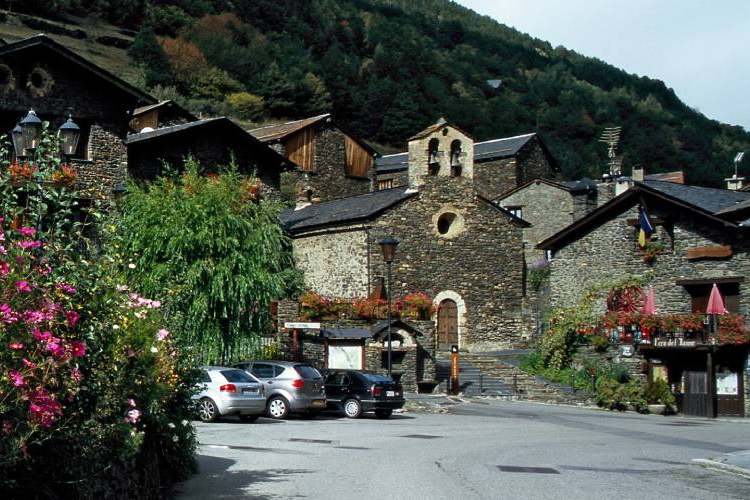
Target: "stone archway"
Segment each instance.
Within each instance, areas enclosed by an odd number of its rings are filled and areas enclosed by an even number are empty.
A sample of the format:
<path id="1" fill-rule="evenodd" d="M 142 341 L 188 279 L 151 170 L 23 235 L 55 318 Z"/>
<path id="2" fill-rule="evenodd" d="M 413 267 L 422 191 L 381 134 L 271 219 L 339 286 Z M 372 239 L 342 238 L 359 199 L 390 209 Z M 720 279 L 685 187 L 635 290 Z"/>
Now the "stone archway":
<path id="1" fill-rule="evenodd" d="M 450 322 L 455 321 L 455 342 L 460 348 L 465 340 L 466 314 L 466 304 L 462 297 L 457 293 L 451 290 L 447 290 L 441 292 L 434 297 L 433 302 L 435 313 L 433 317 L 437 327 L 436 336 L 436 343 L 439 348 L 450 347 L 440 344 L 441 340 L 446 340 L 440 338 L 441 328 L 441 320 Z M 443 329 L 443 335 L 448 333 Z M 446 328 L 444 323 L 443 328 Z"/>

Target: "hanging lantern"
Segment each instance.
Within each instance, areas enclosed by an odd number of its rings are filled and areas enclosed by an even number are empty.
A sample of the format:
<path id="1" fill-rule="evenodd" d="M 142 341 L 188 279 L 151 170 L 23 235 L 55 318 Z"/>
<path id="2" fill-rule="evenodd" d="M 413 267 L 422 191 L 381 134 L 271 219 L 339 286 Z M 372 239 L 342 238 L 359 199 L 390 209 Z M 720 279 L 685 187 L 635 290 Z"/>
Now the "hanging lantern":
<path id="1" fill-rule="evenodd" d="M 67 121 L 60 126 L 58 130 L 58 137 L 59 137 L 63 155 L 67 157 L 74 155 L 77 149 L 80 136 L 80 127 L 73 121 L 71 116 L 69 116 Z"/>
<path id="2" fill-rule="evenodd" d="M 42 128 L 42 122 L 35 113 L 33 109 L 30 109 L 28 113 L 19 124 L 23 133 L 24 147 L 27 149 L 35 149 L 38 147 Z"/>
<path id="3" fill-rule="evenodd" d="M 15 157 L 21 157 L 25 156 L 25 150 L 23 134 L 23 129 L 18 123 L 15 128 L 12 130 L 11 135 L 13 145 L 15 152 Z"/>
<path id="4" fill-rule="evenodd" d="M 400 242 L 398 240 L 389 236 L 384 238 L 378 242 L 381 248 L 384 260 L 384 262 L 389 263 L 393 262 L 395 256 L 396 248 Z"/>

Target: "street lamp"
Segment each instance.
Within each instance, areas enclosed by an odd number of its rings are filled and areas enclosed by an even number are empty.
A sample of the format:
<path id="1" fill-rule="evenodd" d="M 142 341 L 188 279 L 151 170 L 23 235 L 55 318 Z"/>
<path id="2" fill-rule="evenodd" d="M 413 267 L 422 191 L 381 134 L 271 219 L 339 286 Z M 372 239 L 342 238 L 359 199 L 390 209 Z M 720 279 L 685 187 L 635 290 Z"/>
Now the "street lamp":
<path id="1" fill-rule="evenodd" d="M 387 303 L 387 325 L 388 353 L 387 364 L 389 377 L 392 377 L 392 328 L 391 324 L 392 320 L 391 315 L 392 283 L 392 264 L 399 241 L 391 236 L 388 236 L 379 241 L 383 256 L 384 261 L 387 266 L 387 287 L 386 291 Z"/>
<path id="2" fill-rule="evenodd" d="M 25 149 L 36 149 L 38 146 L 42 128 L 42 122 L 36 114 L 33 109 L 30 109 L 27 115 L 22 120 L 19 125 L 22 130 L 23 138 L 23 144 Z M 23 156 L 23 151 L 21 151 L 19 156 Z M 19 155 L 19 151 L 15 152 Z"/>
<path id="3" fill-rule="evenodd" d="M 11 133 L 12 142 L 17 157 L 21 157 L 25 156 L 25 151 L 23 134 L 23 130 L 19 124 L 17 124 Z"/>
<path id="4" fill-rule="evenodd" d="M 77 149 L 80 136 L 80 127 L 72 120 L 72 116 L 69 115 L 67 121 L 60 126 L 58 130 L 58 135 L 62 152 L 65 157 L 70 157 L 74 155 Z"/>

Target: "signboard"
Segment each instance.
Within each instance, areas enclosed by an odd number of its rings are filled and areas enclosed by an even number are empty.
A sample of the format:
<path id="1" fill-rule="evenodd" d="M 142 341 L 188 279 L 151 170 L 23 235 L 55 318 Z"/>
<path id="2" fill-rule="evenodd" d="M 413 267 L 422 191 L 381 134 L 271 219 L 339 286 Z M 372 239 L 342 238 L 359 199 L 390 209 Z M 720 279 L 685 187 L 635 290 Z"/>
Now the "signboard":
<path id="1" fill-rule="evenodd" d="M 363 368 L 362 363 L 362 346 L 336 345 L 328 345 L 328 368 L 335 369 L 351 369 L 360 370 Z"/>
<path id="2" fill-rule="evenodd" d="M 284 328 L 289 329 L 321 329 L 321 323 L 301 322 L 284 322 Z"/>
<path id="3" fill-rule="evenodd" d="M 723 371 L 716 374 L 716 391 L 717 395 L 730 395 L 734 396 L 738 395 L 738 378 L 737 373 L 729 371 Z"/>

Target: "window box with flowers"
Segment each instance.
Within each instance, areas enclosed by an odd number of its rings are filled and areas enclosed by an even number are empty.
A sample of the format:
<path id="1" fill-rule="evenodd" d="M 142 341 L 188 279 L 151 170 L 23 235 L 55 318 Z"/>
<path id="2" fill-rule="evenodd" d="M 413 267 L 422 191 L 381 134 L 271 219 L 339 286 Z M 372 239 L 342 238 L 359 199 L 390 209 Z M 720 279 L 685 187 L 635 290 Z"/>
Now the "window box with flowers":
<path id="1" fill-rule="evenodd" d="M 430 318 L 435 311 L 432 299 L 428 295 L 423 292 L 415 292 L 406 295 L 401 302 L 401 311 L 403 317 L 419 320 L 426 320 Z"/>

